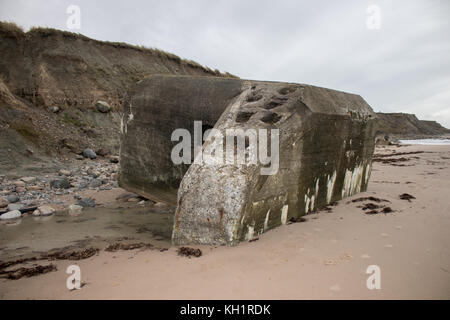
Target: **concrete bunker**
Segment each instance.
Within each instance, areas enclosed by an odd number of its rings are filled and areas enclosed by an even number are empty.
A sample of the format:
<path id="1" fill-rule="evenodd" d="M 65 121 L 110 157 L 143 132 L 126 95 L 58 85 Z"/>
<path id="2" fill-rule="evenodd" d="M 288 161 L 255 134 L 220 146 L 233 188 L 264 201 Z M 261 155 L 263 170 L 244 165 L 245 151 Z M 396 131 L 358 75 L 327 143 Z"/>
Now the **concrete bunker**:
<path id="1" fill-rule="evenodd" d="M 131 90 L 124 104 L 121 141 L 121 169 L 119 180 L 121 186 L 151 199 L 176 205 L 172 239 L 175 244 L 235 245 L 240 241 L 249 240 L 261 233 L 313 211 L 327 204 L 366 190 L 370 175 L 372 155 L 374 150 L 375 114 L 370 107 L 360 96 L 310 85 L 207 77 L 155 75 L 140 82 Z M 191 164 L 174 164 L 171 157 L 172 150 L 177 143 L 171 140 L 172 133 L 179 128 L 185 129 L 195 138 L 195 121 L 201 121 L 208 129 L 214 127 L 215 134 L 200 142 L 200 148 L 192 151 Z M 226 162 L 228 155 L 235 160 L 243 153 L 245 160 L 259 158 L 262 146 L 269 145 L 266 155 L 273 156 L 275 148 L 270 143 L 276 135 L 278 140 L 278 157 L 276 165 L 262 161 Z M 229 132 L 237 133 L 233 152 L 229 154 L 216 138 L 229 138 Z M 211 153 L 211 149 L 216 156 L 223 149 L 224 162 L 201 162 L 203 156 Z M 270 175 L 263 172 L 271 169 Z"/>

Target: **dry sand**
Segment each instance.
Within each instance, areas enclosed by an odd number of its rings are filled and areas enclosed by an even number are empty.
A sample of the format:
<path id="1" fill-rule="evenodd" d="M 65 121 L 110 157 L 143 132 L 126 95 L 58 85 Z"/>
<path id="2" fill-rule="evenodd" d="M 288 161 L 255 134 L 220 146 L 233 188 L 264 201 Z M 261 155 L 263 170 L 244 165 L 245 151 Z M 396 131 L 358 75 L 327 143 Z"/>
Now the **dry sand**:
<path id="1" fill-rule="evenodd" d="M 450 146 L 406 146 L 377 148 L 378 153 L 422 151 L 431 152 L 402 156 L 407 158 L 418 157 L 405 162 L 396 163 L 404 166 L 375 162 L 368 191 L 343 200 L 330 212 L 323 211 L 306 217 L 307 221 L 279 227 L 260 236 L 258 241 L 243 243 L 236 247 L 200 247 L 204 256 L 192 259 L 177 256 L 175 247 L 164 252 L 154 251 L 102 252 L 97 256 L 81 261 L 56 261 L 58 271 L 34 277 L 17 280 L 0 280 L 0 299 L 237 299 L 403 299 L 450 299 Z M 352 203 L 348 201 L 365 196 L 373 196 L 389 200 L 394 213 L 367 215 L 357 206 L 366 202 Z M 87 284 L 79 290 L 69 291 L 66 287 L 66 268 L 72 264 L 78 264 L 81 268 L 82 281 Z M 378 265 L 381 271 L 381 289 L 369 290 L 366 285 L 367 277 L 366 270 L 369 265 Z M 410 202 L 399 199 L 399 195 L 406 192 L 417 198 Z"/>

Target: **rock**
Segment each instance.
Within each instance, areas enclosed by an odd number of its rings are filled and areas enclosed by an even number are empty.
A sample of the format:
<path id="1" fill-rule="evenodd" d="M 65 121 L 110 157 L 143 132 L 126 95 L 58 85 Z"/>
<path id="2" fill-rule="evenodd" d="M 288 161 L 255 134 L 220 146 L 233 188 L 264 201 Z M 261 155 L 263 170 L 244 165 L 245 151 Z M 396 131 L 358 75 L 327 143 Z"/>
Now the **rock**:
<path id="1" fill-rule="evenodd" d="M 1 198 L 0 201 L 0 208 L 2 208 L 7 207 L 9 203 L 7 199 L 5 198 Z"/>
<path id="2" fill-rule="evenodd" d="M 18 203 L 12 203 L 8 204 L 8 211 L 13 211 L 22 209 L 24 206 L 24 204 Z"/>
<path id="3" fill-rule="evenodd" d="M 89 184 L 90 188 L 94 189 L 99 187 L 103 184 L 101 180 L 97 179 L 93 179 L 90 184 L 90 186 Z"/>
<path id="4" fill-rule="evenodd" d="M 7 195 L 6 198 L 9 203 L 14 203 L 19 201 L 19 197 L 18 196 L 14 194 L 9 194 L 11 195 Z"/>
<path id="5" fill-rule="evenodd" d="M 85 148 L 83 152 L 83 156 L 86 158 L 92 159 L 96 159 L 97 157 L 96 153 L 91 149 L 89 148 Z"/>
<path id="6" fill-rule="evenodd" d="M 13 210 L 15 211 L 10 211 L 1 215 L 0 218 L 2 220 L 16 219 L 21 217 L 21 212 L 17 210 Z"/>
<path id="7" fill-rule="evenodd" d="M 13 184 L 17 187 L 25 187 L 26 183 L 25 185 L 25 182 L 18 180 L 16 181 L 14 181 Z"/>
<path id="8" fill-rule="evenodd" d="M 16 187 L 16 189 L 15 189 L 18 194 L 21 194 L 26 192 L 28 190 L 24 187 Z"/>
<path id="9" fill-rule="evenodd" d="M 99 100 L 95 105 L 98 111 L 102 113 L 107 113 L 111 111 L 111 107 L 107 102 Z"/>
<path id="10" fill-rule="evenodd" d="M 78 205 L 74 204 L 71 204 L 69 207 L 69 213 L 72 214 L 77 214 L 81 213 L 82 209 L 83 211 L 83 206 Z"/>
<path id="11" fill-rule="evenodd" d="M 33 212 L 33 216 L 48 216 L 53 214 L 56 210 L 50 206 L 44 205 L 39 207 Z"/>
<path id="12" fill-rule="evenodd" d="M 31 191 L 37 191 L 42 190 L 42 186 L 38 185 L 35 185 L 27 187 L 28 190 Z"/>
<path id="13" fill-rule="evenodd" d="M 75 158 L 77 160 L 82 160 L 85 158 L 81 155 L 76 155 Z"/>
<path id="14" fill-rule="evenodd" d="M 71 174 L 72 174 L 70 170 L 62 169 L 60 170 L 59 171 L 59 175 L 64 176 L 71 176 Z"/>
<path id="15" fill-rule="evenodd" d="M 80 206 L 85 207 L 95 207 L 95 200 L 91 198 L 83 198 L 79 200 L 78 200 L 77 204 Z"/>
<path id="16" fill-rule="evenodd" d="M 168 206 L 167 204 L 160 202 L 156 202 L 154 205 L 155 207 L 164 208 Z"/>
<path id="17" fill-rule="evenodd" d="M 48 109 L 53 113 L 58 113 L 60 110 L 60 108 L 56 106 L 53 106 Z"/>
<path id="18" fill-rule="evenodd" d="M 27 184 L 30 184 L 35 182 L 36 181 L 36 177 L 22 177 L 20 180 Z"/>
<path id="19" fill-rule="evenodd" d="M 71 188 L 71 185 L 67 178 L 58 178 L 60 179 L 55 179 L 50 181 L 50 187 L 54 189 L 67 189 Z"/>
<path id="20" fill-rule="evenodd" d="M 298 218 L 323 206 L 367 189 L 375 140 L 376 114 L 360 96 L 339 91 L 301 84 L 253 81 L 236 79 L 154 75 L 137 83 L 123 103 L 123 109 L 120 162 L 121 166 L 119 179 L 121 187 L 137 191 L 144 196 L 177 206 L 172 237 L 173 244 L 234 245 L 283 224 L 293 218 Z M 202 154 L 190 154 L 193 138 L 213 126 L 217 135 L 196 147 Z M 176 145 L 167 138 L 178 128 L 185 128 L 190 135 L 187 148 L 183 136 Z M 218 163 L 209 163 L 200 160 L 223 147 L 234 153 L 230 163 L 218 151 L 212 160 Z M 163 122 L 162 114 L 171 114 L 170 122 Z M 172 92 L 161 99 L 159 92 Z M 237 163 L 235 153 L 242 159 L 245 163 Z M 195 155 L 200 162 L 191 164 L 191 160 Z M 201 119 L 203 128 L 193 122 Z M 228 146 L 225 140 L 232 140 L 234 145 Z M 183 158 L 175 152 L 183 150 Z M 153 148 L 141 148 L 150 144 Z M 223 139 L 231 135 L 234 139 Z M 235 140 L 243 142 L 236 145 Z"/>
<path id="21" fill-rule="evenodd" d="M 123 193 L 116 197 L 116 200 L 124 202 L 127 202 L 129 199 L 134 198 L 139 198 L 140 196 L 134 193 L 126 192 Z"/>
<path id="22" fill-rule="evenodd" d="M 104 148 L 99 148 L 101 149 L 96 150 L 96 154 L 103 157 L 108 155 L 110 152 L 109 150 Z"/>
<path id="23" fill-rule="evenodd" d="M 119 156 L 110 156 L 109 161 L 112 163 L 119 163 Z"/>

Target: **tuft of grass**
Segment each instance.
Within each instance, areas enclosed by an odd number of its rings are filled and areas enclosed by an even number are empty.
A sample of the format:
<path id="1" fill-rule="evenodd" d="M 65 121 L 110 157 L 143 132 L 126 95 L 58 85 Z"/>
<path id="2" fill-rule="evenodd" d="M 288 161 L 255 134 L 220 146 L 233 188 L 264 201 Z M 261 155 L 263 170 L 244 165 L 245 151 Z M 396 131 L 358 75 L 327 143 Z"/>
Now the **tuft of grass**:
<path id="1" fill-rule="evenodd" d="M 69 112 L 65 112 L 63 116 L 62 121 L 65 123 L 70 124 L 77 127 L 81 127 L 80 128 L 84 126 L 84 124 L 82 121 L 68 113 Z"/>
<path id="2" fill-rule="evenodd" d="M 0 21 L 0 34 L 8 35 L 13 37 L 16 38 L 26 35 L 22 28 L 15 23 L 14 22 L 4 21 L 6 22 Z"/>
<path id="3" fill-rule="evenodd" d="M 38 133 L 33 126 L 30 125 L 22 122 L 14 122 L 11 124 L 11 128 L 13 129 L 26 139 L 37 145 L 39 144 L 39 135 Z"/>

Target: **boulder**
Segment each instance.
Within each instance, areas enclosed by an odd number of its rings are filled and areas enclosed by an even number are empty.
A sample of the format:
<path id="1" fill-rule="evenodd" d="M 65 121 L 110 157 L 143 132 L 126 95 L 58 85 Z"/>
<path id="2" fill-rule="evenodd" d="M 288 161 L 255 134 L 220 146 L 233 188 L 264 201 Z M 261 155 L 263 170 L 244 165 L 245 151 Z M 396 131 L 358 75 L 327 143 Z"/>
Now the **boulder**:
<path id="1" fill-rule="evenodd" d="M 252 81 L 244 80 L 161 75 L 147 78 L 136 85 L 125 100 L 122 124 L 120 186 L 152 200 L 176 205 L 172 241 L 176 244 L 234 245 L 241 241 L 250 240 L 266 231 L 317 210 L 321 207 L 367 189 L 375 140 L 375 114 L 367 103 L 358 95 L 302 84 Z M 174 147 L 181 144 L 179 136 L 171 134 L 180 127 L 191 139 L 188 147 L 177 153 L 174 161 Z M 204 132 L 213 126 L 215 130 L 207 138 Z M 200 128 L 193 121 L 202 121 Z"/>
<path id="2" fill-rule="evenodd" d="M 110 112 L 112 108 L 111 107 L 107 102 L 99 100 L 100 101 L 97 101 L 95 105 L 97 110 L 98 111 L 102 113 L 106 113 Z"/>
<path id="3" fill-rule="evenodd" d="M 11 195 L 7 195 L 6 198 L 9 203 L 14 203 L 19 201 L 19 197 L 18 196 L 14 194 L 9 194 Z"/>
<path id="4" fill-rule="evenodd" d="M 10 211 L 1 215 L 0 216 L 0 220 L 5 220 L 16 219 L 21 217 L 21 212 L 17 210 L 13 210 L 15 211 Z"/>
<path id="5" fill-rule="evenodd" d="M 7 209 L 8 207 L 8 211 L 12 211 L 19 210 L 23 208 L 24 208 L 24 204 L 18 203 L 10 203 L 9 205 L 8 203 Z"/>
<path id="6" fill-rule="evenodd" d="M 89 148 L 87 148 L 83 150 L 83 157 L 91 159 L 95 159 L 97 158 L 97 154 L 91 149 Z"/>
<path id="7" fill-rule="evenodd" d="M 59 178 L 50 181 L 50 187 L 56 189 L 67 189 L 71 188 L 71 185 L 67 178 Z"/>
<path id="8" fill-rule="evenodd" d="M 24 181 L 18 180 L 16 181 L 14 181 L 13 184 L 17 187 L 25 187 L 26 183 Z"/>
<path id="9" fill-rule="evenodd" d="M 56 106 L 52 106 L 48 109 L 53 113 L 58 113 L 60 110 L 60 108 Z"/>
<path id="10" fill-rule="evenodd" d="M 80 206 L 85 207 L 95 207 L 96 204 L 94 199 L 90 198 L 83 198 L 79 200 L 78 200 L 77 204 Z"/>
<path id="11" fill-rule="evenodd" d="M 71 176 L 71 174 L 72 174 L 70 170 L 62 169 L 60 170 L 59 171 L 59 175 L 62 176 Z"/>
<path id="12" fill-rule="evenodd" d="M 33 213 L 33 216 L 47 216 L 51 215 L 56 212 L 56 210 L 50 206 L 49 206 L 46 205 L 38 207 Z"/>
<path id="13" fill-rule="evenodd" d="M 110 162 L 113 163 L 119 163 L 119 158 L 120 160 L 119 156 L 110 156 L 109 159 Z"/>
<path id="14" fill-rule="evenodd" d="M 74 204 L 70 204 L 68 210 L 69 208 L 69 214 L 75 215 L 81 213 L 82 209 L 83 211 L 83 206 L 78 205 Z"/>
<path id="15" fill-rule="evenodd" d="M 36 181 L 36 177 L 21 177 L 23 178 L 19 179 L 27 184 L 30 184 L 35 182 Z"/>
<path id="16" fill-rule="evenodd" d="M 0 208 L 3 208 L 8 206 L 9 202 L 6 198 L 0 198 Z"/>

